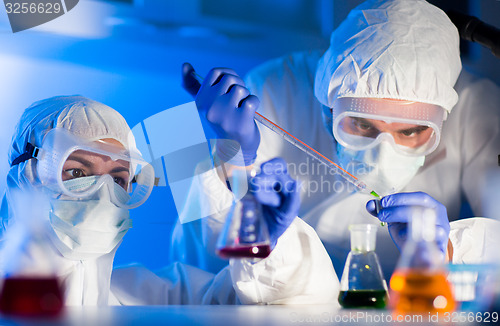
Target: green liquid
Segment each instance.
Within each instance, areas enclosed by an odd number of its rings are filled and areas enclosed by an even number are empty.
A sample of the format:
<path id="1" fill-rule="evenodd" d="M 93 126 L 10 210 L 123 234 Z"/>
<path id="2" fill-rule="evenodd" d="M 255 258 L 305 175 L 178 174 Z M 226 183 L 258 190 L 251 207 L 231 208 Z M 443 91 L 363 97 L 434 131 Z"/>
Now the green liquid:
<path id="1" fill-rule="evenodd" d="M 345 308 L 375 308 L 380 309 L 385 308 L 387 301 L 387 292 L 384 290 L 356 290 L 352 291 L 340 291 L 339 295 L 338 300 L 341 306 Z"/>

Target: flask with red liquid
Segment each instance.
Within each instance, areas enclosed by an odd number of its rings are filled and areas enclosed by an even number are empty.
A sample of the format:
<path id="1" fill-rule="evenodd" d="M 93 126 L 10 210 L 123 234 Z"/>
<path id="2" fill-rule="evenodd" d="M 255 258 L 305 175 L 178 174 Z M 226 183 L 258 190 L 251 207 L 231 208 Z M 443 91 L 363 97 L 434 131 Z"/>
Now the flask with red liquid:
<path id="1" fill-rule="evenodd" d="M 250 191 L 247 191 L 245 195 L 239 200 L 235 199 L 226 218 L 226 222 L 217 242 L 217 254 L 224 258 L 266 258 L 271 252 L 269 232 L 268 227 L 263 215 L 261 205 Z M 242 190 L 242 184 L 248 185 L 248 180 L 246 175 L 246 171 L 237 170 L 233 172 L 231 186 L 232 184 L 232 192 L 236 194 Z"/>
<path id="2" fill-rule="evenodd" d="M 23 316 L 57 316 L 62 311 L 63 305 L 63 300 L 60 285 L 58 279 L 50 276 L 42 277 L 36 276 L 32 277 L 28 276 L 16 276 L 5 278 L 2 285 L 2 289 L 0 293 L 0 310 L 3 314 Z"/>
<path id="3" fill-rule="evenodd" d="M 15 214 L 15 221 L 7 228 L 0 253 L 1 258 L 0 270 L 1 274 L 0 287 L 0 312 L 5 315 L 29 317 L 56 317 L 62 312 L 64 303 L 61 284 L 56 275 L 56 268 L 51 255 L 54 251 L 50 245 L 48 236 L 47 226 L 44 222 L 43 217 L 45 198 L 41 194 L 29 192 L 12 194 L 13 199 L 10 203 Z"/>

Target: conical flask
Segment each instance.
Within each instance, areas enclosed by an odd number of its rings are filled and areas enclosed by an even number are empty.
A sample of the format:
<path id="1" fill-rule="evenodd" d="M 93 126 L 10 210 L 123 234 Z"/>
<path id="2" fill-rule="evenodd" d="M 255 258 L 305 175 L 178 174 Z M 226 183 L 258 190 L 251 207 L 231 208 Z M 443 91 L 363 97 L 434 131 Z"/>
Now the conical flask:
<path id="1" fill-rule="evenodd" d="M 340 285 L 339 302 L 344 308 L 385 308 L 387 301 L 387 286 L 385 282 L 377 255 L 375 251 L 377 226 L 372 224 L 356 224 L 349 227 L 351 238 L 351 250 L 347 258 Z"/>
<path id="2" fill-rule="evenodd" d="M 54 250 L 50 244 L 47 228 L 48 226 L 43 219 L 44 206 L 47 202 L 46 198 L 39 193 L 25 192 L 21 193 L 12 193 L 13 199 L 10 203 L 14 212 L 15 220 L 8 228 L 1 247 L 0 269 L 2 280 L 0 286 L 0 311 L 4 314 L 22 316 L 57 316 L 62 312 L 63 306 L 62 286 L 58 276 L 52 254 Z"/>
<path id="3" fill-rule="evenodd" d="M 268 227 L 263 215 L 262 205 L 256 199 L 249 189 L 240 200 L 234 199 L 232 205 L 226 218 L 226 222 L 217 242 L 216 249 L 218 255 L 224 258 L 266 258 L 271 252 Z M 242 185 L 249 185 L 246 171 L 242 170 L 234 170 L 232 176 L 232 180 L 231 184 L 233 193 L 238 194 L 240 191 L 248 189 Z"/>
<path id="4" fill-rule="evenodd" d="M 436 242 L 436 229 L 435 225 L 436 217 L 434 210 L 416 207 L 412 211 L 408 239 L 402 251 L 397 267 L 390 280 L 391 295 L 390 300 L 390 305 L 396 315 L 409 314 L 441 313 L 453 311 L 456 306 L 444 266 L 444 255 L 438 248 Z"/>

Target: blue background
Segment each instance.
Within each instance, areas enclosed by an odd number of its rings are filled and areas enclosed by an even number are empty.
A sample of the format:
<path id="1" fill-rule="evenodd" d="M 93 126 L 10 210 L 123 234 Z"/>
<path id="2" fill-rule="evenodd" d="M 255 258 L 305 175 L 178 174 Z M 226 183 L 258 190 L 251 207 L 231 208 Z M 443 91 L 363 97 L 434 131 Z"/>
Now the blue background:
<path id="1" fill-rule="evenodd" d="M 57 95 L 80 94 L 111 106 L 123 114 L 131 127 L 154 114 L 171 107 L 191 101 L 191 97 L 181 87 L 180 71 L 183 62 L 190 62 L 201 75 L 205 75 L 212 67 L 222 66 L 234 68 L 241 76 L 262 62 L 289 52 L 310 49 L 327 49 L 330 33 L 360 1 L 306 0 L 255 0 L 251 1 L 211 0 L 170 1 L 166 0 L 108 1 L 81 0 L 78 5 L 62 17 L 32 29 L 12 34 L 4 7 L 0 7 L 0 192 L 5 190 L 5 177 L 8 171 L 7 152 L 14 127 L 25 108 L 35 101 Z M 115 265 L 138 261 L 153 269 L 166 265 L 172 229 L 177 219 L 169 187 L 158 187 L 144 205 L 130 212 L 135 225 L 128 233 L 116 256 Z M 447 1 L 433 1 L 445 7 L 454 6 L 500 28 L 500 2 L 492 0 L 451 0 Z M 464 49 L 464 63 L 473 70 L 481 72 L 500 83 L 500 61 L 476 44 Z M 175 138 L 164 141 L 177 142 Z"/>

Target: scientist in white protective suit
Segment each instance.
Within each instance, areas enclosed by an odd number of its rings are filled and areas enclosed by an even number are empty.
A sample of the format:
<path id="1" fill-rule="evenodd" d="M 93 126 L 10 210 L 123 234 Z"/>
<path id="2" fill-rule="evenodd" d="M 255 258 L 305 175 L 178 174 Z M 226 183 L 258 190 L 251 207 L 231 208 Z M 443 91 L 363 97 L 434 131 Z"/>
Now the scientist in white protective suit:
<path id="1" fill-rule="evenodd" d="M 281 231 L 273 233 L 279 242 L 268 257 L 257 262 L 243 259 L 235 260 L 215 275 L 181 263 L 174 263 L 154 273 L 139 265 L 134 265 L 113 269 L 113 259 L 123 237 L 131 226 L 129 210 L 145 202 L 152 190 L 154 177 L 152 169 L 141 157 L 126 121 L 118 112 L 103 104 L 80 96 L 64 96 L 51 98 L 37 102 L 25 110 L 15 131 L 9 153 L 10 169 L 8 175 L 7 190 L 2 202 L 1 214 L 2 230 L 0 241 L 3 250 L 10 241 L 9 231 L 19 225 L 19 218 L 14 215 L 16 193 L 42 189 L 49 198 L 46 208 L 39 208 L 48 231 L 48 242 L 43 243 L 45 249 L 38 248 L 39 242 L 31 243 L 29 238 L 16 258 L 30 261 L 27 266 L 42 268 L 50 260 L 63 285 L 65 305 L 95 305 L 118 304 L 126 305 L 276 303 L 334 303 L 338 294 L 338 281 L 327 253 L 313 229 L 304 223 L 293 221 L 298 209 L 297 191 L 274 193 L 295 203 L 282 209 L 276 206 L 281 215 L 277 217 L 269 216 L 268 223 Z M 12 256 L 0 252 L 0 267 L 3 277 L 15 271 L 7 270 L 12 264 Z"/>
<path id="2" fill-rule="evenodd" d="M 379 227 L 376 249 L 385 275 L 389 280 L 406 237 L 406 229 L 411 207 L 415 205 L 433 208 L 437 215 L 438 244 L 445 258 L 455 263 L 476 263 L 491 260 L 498 238 L 492 227 L 498 222 L 487 218 L 469 218 L 457 221 L 463 203 L 468 202 L 475 216 L 482 216 L 485 201 L 494 199 L 482 196 L 481 188 L 490 169 L 499 173 L 497 157 L 500 146 L 500 91 L 496 84 L 461 71 L 458 31 L 443 11 L 423 0 L 369 0 L 356 7 L 331 35 L 331 46 L 323 54 L 313 51 L 296 53 L 267 62 L 250 72 L 244 83 L 233 70 L 213 69 L 203 83 L 196 102 L 206 102 L 207 119 L 221 128 L 228 124 L 241 131 L 232 138 L 240 142 L 249 165 L 279 156 L 287 162 L 288 172 L 301 183 L 302 202 L 299 216 L 315 229 L 330 255 L 337 273 L 341 274 L 350 246 L 348 228 L 349 224 L 388 222 L 388 227 Z M 211 112 L 219 100 L 208 97 L 205 90 L 221 87 L 231 90 L 230 85 L 239 85 L 260 99 L 259 112 L 363 181 L 382 196 L 381 209 L 377 215 L 373 196 L 358 191 L 338 175 L 334 174 L 274 133 L 245 119 L 235 120 L 230 124 Z M 174 257 L 212 272 L 217 271 L 227 263 L 210 254 L 208 235 L 216 236 L 224 220 L 225 212 L 221 210 L 210 218 L 177 226 L 174 235 Z M 224 207 L 221 201 L 228 199 L 225 184 L 206 177 L 204 183 L 212 185 L 210 206 Z M 246 131 L 253 128 L 260 138 Z"/>

